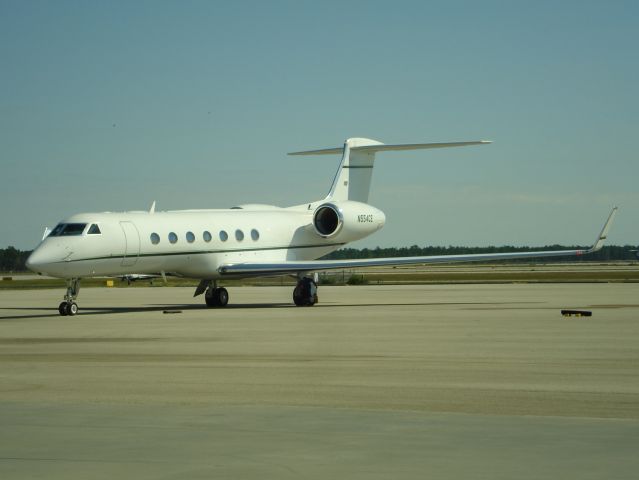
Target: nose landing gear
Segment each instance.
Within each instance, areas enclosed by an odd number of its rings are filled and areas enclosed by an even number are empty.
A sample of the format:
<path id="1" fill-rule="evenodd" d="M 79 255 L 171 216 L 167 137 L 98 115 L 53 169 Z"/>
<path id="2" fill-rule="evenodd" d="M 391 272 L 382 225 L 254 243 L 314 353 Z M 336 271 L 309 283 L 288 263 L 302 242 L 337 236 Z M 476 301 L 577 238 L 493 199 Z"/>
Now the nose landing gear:
<path id="1" fill-rule="evenodd" d="M 79 292 L 81 279 L 78 278 L 66 279 L 67 289 L 63 303 L 60 303 L 58 310 L 61 316 L 75 316 L 78 312 L 78 306 L 75 302 Z"/>

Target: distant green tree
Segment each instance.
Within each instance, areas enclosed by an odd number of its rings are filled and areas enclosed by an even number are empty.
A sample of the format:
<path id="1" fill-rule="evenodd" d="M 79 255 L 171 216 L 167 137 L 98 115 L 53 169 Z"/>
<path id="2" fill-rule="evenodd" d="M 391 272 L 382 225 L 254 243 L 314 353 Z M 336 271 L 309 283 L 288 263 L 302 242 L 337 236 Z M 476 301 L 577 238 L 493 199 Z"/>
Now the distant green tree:
<path id="1" fill-rule="evenodd" d="M 15 272 L 26 271 L 26 260 L 32 251 L 21 251 L 12 246 L 10 246 L 5 249 L 0 249 L 0 271 L 11 272 Z"/>

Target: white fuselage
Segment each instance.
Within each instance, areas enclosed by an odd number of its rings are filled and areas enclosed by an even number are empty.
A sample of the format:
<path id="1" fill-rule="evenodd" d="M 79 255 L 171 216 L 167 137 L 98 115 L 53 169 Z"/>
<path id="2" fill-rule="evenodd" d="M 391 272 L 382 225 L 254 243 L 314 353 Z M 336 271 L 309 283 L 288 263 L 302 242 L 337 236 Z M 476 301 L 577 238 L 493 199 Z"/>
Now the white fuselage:
<path id="1" fill-rule="evenodd" d="M 29 258 L 29 268 L 45 275 L 67 278 L 167 273 L 186 277 L 212 280 L 220 277 L 218 269 L 222 264 L 267 261 L 272 262 L 316 259 L 350 242 L 366 237 L 383 226 L 385 219 L 383 212 L 369 205 L 357 202 L 343 202 L 346 222 L 341 230 L 329 238 L 319 235 L 313 225 L 313 214 L 320 201 L 300 206 L 287 208 L 262 205 L 251 205 L 236 209 L 216 210 L 191 210 L 160 212 L 92 213 L 77 214 L 66 219 L 61 223 L 87 225 L 81 232 L 66 236 L 52 234 L 45 238 Z M 369 215 L 374 221 L 361 223 L 356 220 L 363 215 Z M 97 225 L 98 233 L 91 233 L 92 225 Z"/>

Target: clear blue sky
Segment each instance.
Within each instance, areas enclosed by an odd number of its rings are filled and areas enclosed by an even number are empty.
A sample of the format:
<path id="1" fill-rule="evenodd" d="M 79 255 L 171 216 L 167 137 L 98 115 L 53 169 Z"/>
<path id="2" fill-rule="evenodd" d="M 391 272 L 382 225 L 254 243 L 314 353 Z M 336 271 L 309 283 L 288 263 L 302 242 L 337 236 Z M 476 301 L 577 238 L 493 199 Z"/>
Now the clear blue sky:
<path id="1" fill-rule="evenodd" d="M 147 209 L 157 199 L 158 209 L 215 208 L 257 202 L 287 206 L 324 197 L 337 166 L 338 157 L 286 157 L 288 151 L 338 146 L 348 137 L 362 136 L 390 143 L 491 139 L 495 144 L 470 148 L 378 155 L 370 202 L 387 213 L 386 229 L 354 246 L 450 245 L 528 245 L 590 243 L 614 203 L 622 207 L 609 241 L 616 244 L 639 243 L 639 165 L 636 142 L 639 131 L 639 2 L 514 2 L 401 2 L 132 2 L 4 1 L 0 2 L 0 247 L 33 248 L 45 228 L 76 212 Z"/>

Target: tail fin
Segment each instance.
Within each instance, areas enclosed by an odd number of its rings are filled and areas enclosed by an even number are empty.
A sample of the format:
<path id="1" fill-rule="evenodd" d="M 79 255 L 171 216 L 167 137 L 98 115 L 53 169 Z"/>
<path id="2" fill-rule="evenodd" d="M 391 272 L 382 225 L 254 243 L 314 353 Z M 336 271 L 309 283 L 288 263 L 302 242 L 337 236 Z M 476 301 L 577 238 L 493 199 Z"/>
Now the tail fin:
<path id="1" fill-rule="evenodd" d="M 436 143 L 386 145 L 374 140 L 363 138 L 351 138 L 346 140 L 343 147 L 308 151 L 293 152 L 288 155 L 309 155 L 342 154 L 342 160 L 334 178 L 332 186 L 326 199 L 339 200 L 350 200 L 367 203 L 369 195 L 375 156 L 375 153 L 383 151 L 395 151 L 440 148 L 478 145 L 492 143 L 484 140 L 480 141 Z"/>

